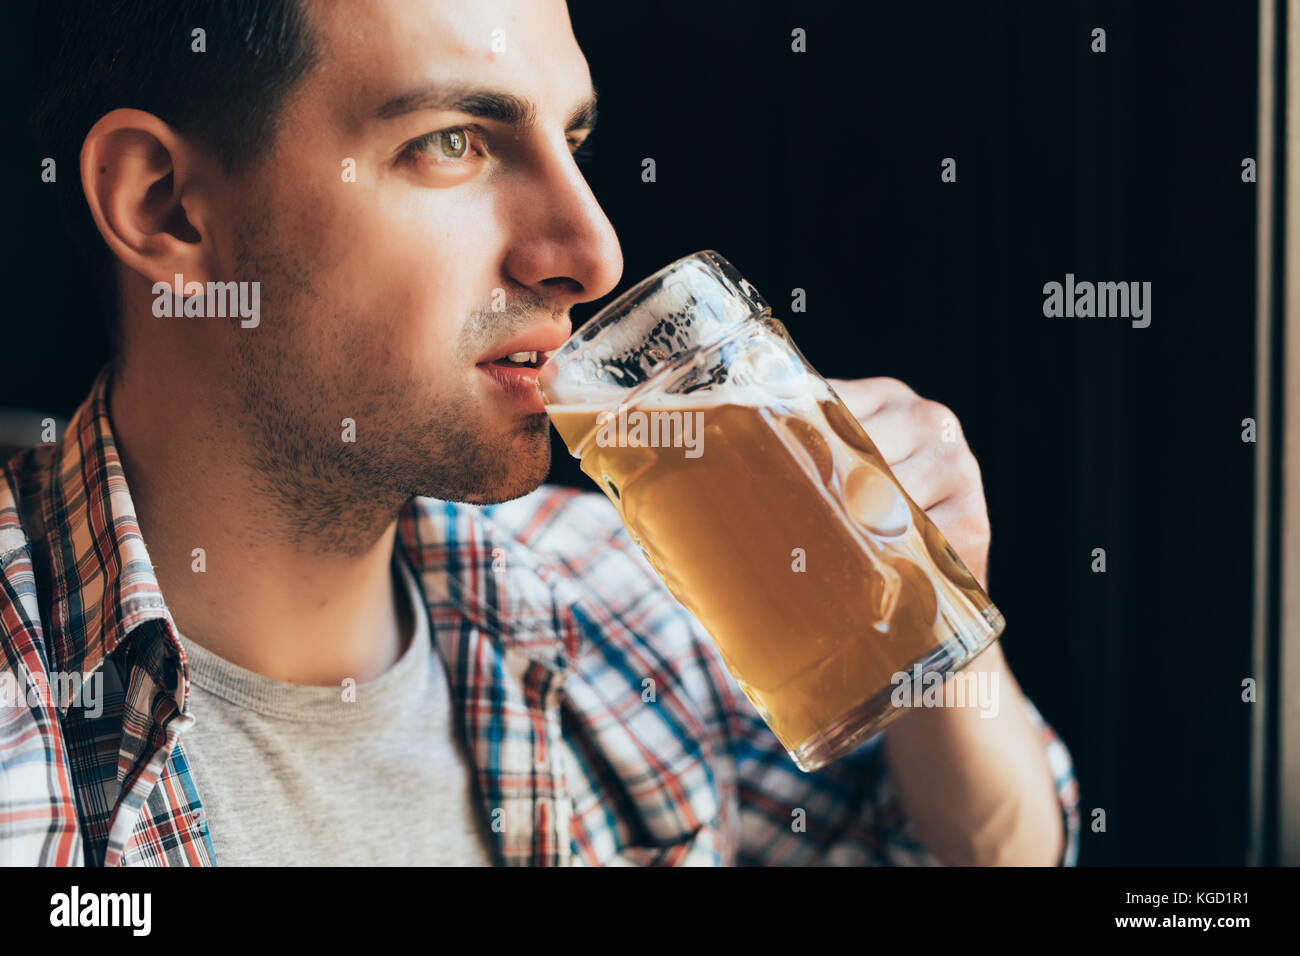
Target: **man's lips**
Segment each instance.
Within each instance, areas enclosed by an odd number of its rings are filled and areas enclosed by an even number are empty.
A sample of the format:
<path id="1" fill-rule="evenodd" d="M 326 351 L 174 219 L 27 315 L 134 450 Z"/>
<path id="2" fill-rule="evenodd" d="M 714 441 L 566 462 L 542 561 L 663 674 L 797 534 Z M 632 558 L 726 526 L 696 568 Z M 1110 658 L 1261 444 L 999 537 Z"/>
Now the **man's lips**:
<path id="1" fill-rule="evenodd" d="M 541 413 L 545 411 L 542 396 L 536 386 L 538 371 L 536 367 L 513 365 L 494 361 L 480 364 L 476 367 L 481 371 L 510 398 L 516 401 L 530 412 Z"/>
<path id="2" fill-rule="evenodd" d="M 537 388 L 538 369 L 568 338 L 571 332 L 571 322 L 566 315 L 562 323 L 526 332 L 494 348 L 493 353 L 475 366 L 483 372 L 510 397 L 531 412 L 545 412 L 542 397 Z"/>
<path id="3" fill-rule="evenodd" d="M 537 353 L 529 364 L 536 366 L 544 362 L 551 352 L 557 349 L 569 338 L 572 327 L 570 319 L 566 316 L 562 323 L 532 330 L 524 333 L 493 348 L 492 352 L 482 357 L 478 364 L 483 365 L 503 360 L 512 355 L 518 356 L 524 353 Z"/>

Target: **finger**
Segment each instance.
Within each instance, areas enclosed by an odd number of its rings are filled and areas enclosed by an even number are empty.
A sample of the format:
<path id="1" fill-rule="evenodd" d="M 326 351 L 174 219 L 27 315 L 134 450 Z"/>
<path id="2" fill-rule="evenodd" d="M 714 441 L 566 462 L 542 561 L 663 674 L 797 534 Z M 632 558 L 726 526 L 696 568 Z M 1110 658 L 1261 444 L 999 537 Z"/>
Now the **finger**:
<path id="1" fill-rule="evenodd" d="M 918 428 L 908 405 L 887 405 L 880 410 L 870 415 L 858 417 L 861 425 L 884 459 L 891 467 L 916 452 L 926 438 L 924 431 Z"/>
<path id="2" fill-rule="evenodd" d="M 982 502 L 972 502 L 967 495 L 956 495 L 927 510 L 927 517 L 939 530 L 961 560 L 980 582 L 982 586 L 986 585 L 986 564 L 989 536 L 987 522 L 983 517 Z"/>
<path id="3" fill-rule="evenodd" d="M 885 377 L 849 380 L 831 379 L 827 380 L 849 410 L 859 419 L 875 413 L 888 404 L 905 403 L 916 398 L 915 394 L 907 385 L 896 379 Z"/>
<path id="4" fill-rule="evenodd" d="M 951 468 L 946 467 L 935 445 L 924 445 L 898 463 L 891 463 L 890 468 L 898 482 L 917 505 L 926 511 L 945 502 L 960 491 L 964 479 Z"/>

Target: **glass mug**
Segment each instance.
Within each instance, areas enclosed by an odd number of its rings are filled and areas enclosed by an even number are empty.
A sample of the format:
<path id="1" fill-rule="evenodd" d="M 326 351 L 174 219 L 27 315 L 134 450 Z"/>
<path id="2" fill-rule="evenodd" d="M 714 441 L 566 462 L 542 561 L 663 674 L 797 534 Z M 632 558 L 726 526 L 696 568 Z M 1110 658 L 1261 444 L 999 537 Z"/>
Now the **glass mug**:
<path id="1" fill-rule="evenodd" d="M 581 467 L 614 503 L 629 533 L 672 593 L 708 631 L 733 677 L 801 770 L 813 771 L 850 752 L 906 708 L 892 704 L 899 687 L 907 701 L 921 689 L 965 666 L 1003 632 L 1004 618 L 934 525 L 902 489 L 872 441 L 825 380 L 809 365 L 756 290 L 718 253 L 707 250 L 678 260 L 630 289 L 577 331 L 540 369 L 538 383 L 548 415 Z"/>

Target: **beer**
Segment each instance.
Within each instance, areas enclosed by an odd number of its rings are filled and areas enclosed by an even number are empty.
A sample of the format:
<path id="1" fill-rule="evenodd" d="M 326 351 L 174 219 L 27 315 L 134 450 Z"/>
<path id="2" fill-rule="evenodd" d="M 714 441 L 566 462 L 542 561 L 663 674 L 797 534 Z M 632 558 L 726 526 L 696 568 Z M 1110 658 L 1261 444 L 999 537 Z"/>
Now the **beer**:
<path id="1" fill-rule="evenodd" d="M 1002 616 L 932 523 L 899 486 L 880 453 L 825 380 L 806 361 L 756 290 L 717 252 L 705 251 L 679 260 L 633 287 L 572 336 L 538 371 L 545 409 L 584 471 L 605 491 L 655 572 L 711 635 L 729 672 L 800 768 L 809 772 L 839 758 L 886 724 L 919 689 L 962 668 L 1002 633 Z"/>
<path id="2" fill-rule="evenodd" d="M 917 663 L 942 652 L 971 606 L 987 603 L 977 582 L 898 484 L 863 429 L 825 383 L 809 375 L 803 394 L 776 400 L 746 390 L 721 388 L 701 397 L 661 395 L 645 404 L 548 406 L 548 414 L 583 469 L 614 502 L 628 530 L 671 591 L 711 634 L 728 669 L 787 750 L 796 753 L 825 729 L 867 707 L 874 722 L 890 714 L 889 689 Z"/>

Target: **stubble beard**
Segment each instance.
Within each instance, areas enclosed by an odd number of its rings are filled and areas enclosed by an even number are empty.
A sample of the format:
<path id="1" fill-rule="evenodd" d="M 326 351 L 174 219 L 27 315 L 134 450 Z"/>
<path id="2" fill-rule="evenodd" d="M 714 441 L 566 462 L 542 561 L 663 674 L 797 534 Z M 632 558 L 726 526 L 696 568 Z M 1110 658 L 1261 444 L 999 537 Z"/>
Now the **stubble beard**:
<path id="1" fill-rule="evenodd" d="M 413 495 L 487 505 L 531 492 L 544 480 L 550 465 L 549 426 L 545 414 L 520 415 L 505 434 L 487 434 L 486 414 L 468 383 L 457 383 L 459 391 L 447 399 L 432 402 L 418 384 L 383 374 L 399 369 L 385 343 L 353 333 L 366 325 L 334 310 L 310 282 L 311 269 L 261 241 L 268 231 L 264 221 L 240 232 L 236 241 L 240 277 L 262 282 L 262 319 L 256 328 L 235 328 L 231 390 L 221 416 L 235 418 L 235 433 L 245 437 L 235 450 L 252 480 L 251 496 L 264 508 L 268 534 L 331 553 L 356 554 L 375 542 Z M 500 316 L 474 313 L 459 344 L 467 351 Z M 348 357 L 347 363 L 320 362 L 322 348 Z M 458 354 L 455 368 L 473 368 Z"/>

